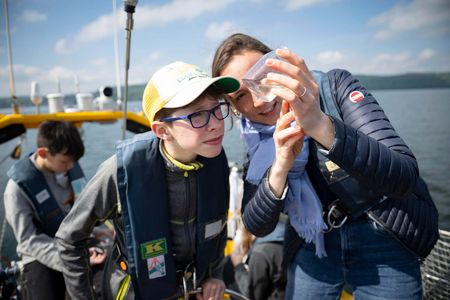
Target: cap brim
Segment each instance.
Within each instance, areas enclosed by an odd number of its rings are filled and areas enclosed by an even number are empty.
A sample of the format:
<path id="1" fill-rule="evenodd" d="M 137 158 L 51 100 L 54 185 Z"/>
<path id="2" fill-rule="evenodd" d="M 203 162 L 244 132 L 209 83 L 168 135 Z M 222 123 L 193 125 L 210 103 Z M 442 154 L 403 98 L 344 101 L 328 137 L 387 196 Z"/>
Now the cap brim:
<path id="1" fill-rule="evenodd" d="M 164 105 L 164 108 L 177 108 L 182 107 L 189 104 L 199 97 L 207 88 L 214 84 L 224 91 L 224 93 L 231 93 L 236 91 L 239 89 L 240 85 L 239 81 L 232 77 L 226 76 L 221 76 L 219 77 L 211 78 L 207 77 L 197 78 L 192 79 L 185 88 L 183 88 L 169 101 Z"/>

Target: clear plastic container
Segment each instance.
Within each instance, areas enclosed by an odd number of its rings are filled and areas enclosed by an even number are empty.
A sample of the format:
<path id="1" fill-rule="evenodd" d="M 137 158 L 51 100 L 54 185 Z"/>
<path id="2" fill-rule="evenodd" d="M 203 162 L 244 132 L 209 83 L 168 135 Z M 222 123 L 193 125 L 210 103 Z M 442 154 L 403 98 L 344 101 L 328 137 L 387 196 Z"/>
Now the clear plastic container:
<path id="1" fill-rule="evenodd" d="M 274 100 L 277 96 L 272 92 L 276 89 L 283 88 L 277 84 L 261 84 L 261 80 L 267 77 L 267 74 L 271 72 L 276 73 L 276 71 L 266 66 L 265 61 L 270 58 L 277 59 L 285 61 L 284 59 L 275 54 L 275 49 L 260 58 L 247 72 L 242 79 L 245 86 L 255 95 L 260 99 L 266 102 L 270 102 Z"/>

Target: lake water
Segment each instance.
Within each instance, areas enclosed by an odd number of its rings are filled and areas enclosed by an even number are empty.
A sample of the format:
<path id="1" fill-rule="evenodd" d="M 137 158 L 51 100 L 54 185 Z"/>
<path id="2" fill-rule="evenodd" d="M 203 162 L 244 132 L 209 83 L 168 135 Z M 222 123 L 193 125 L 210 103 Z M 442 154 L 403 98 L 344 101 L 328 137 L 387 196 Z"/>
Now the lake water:
<path id="1" fill-rule="evenodd" d="M 422 89 L 420 90 L 394 90 L 374 91 L 373 93 L 396 129 L 412 150 L 418 161 L 421 175 L 425 178 L 440 214 L 440 228 L 450 231 L 450 154 L 450 119 L 448 115 L 450 111 L 450 89 Z M 88 178 L 93 176 L 98 164 L 114 153 L 114 143 L 122 137 L 121 121 L 110 124 L 87 123 L 83 125 L 83 139 L 87 150 L 85 155 L 80 161 Z M 245 150 L 237 126 L 226 133 L 224 144 L 229 160 L 242 164 Z M 1 254 L 15 259 L 15 240 L 10 229 L 7 225 Z M 6 172 L 15 161 L 8 159 L 0 165 L 0 194 L 2 198 L 7 179 Z M 23 149 L 23 154 L 32 152 L 35 147 L 36 130 L 29 130 Z M 16 140 L 0 145 L 0 161 L 10 153 L 18 141 Z M 129 111 L 138 111 L 140 107 L 140 102 L 130 102 Z M 3 201 L 0 201 L 0 227 L 3 223 Z M 34 107 L 23 108 L 24 113 L 34 113 Z M 1 109 L 0 113 L 7 114 L 10 110 Z M 127 137 L 131 137 L 132 133 L 127 133 Z"/>

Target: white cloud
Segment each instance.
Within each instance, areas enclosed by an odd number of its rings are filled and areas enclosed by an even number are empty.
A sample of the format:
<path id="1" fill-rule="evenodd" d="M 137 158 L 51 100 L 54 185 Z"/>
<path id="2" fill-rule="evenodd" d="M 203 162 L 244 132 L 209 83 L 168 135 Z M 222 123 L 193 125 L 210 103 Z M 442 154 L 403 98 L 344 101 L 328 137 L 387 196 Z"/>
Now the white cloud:
<path id="1" fill-rule="evenodd" d="M 230 21 L 226 21 L 220 24 L 216 22 L 211 23 L 207 28 L 205 32 L 205 35 L 208 40 L 213 41 L 223 40 L 224 39 L 231 34 L 234 33 L 241 31 L 238 26 L 234 23 Z"/>
<path id="2" fill-rule="evenodd" d="M 71 70 L 65 67 L 61 66 L 55 66 L 53 67 L 47 71 L 46 76 L 42 80 L 51 81 L 49 82 L 54 81 L 56 85 L 57 80 L 62 81 L 73 80 L 73 76 L 74 74 L 73 70 Z"/>
<path id="3" fill-rule="evenodd" d="M 150 53 L 147 58 L 148 58 L 149 61 L 156 61 L 161 57 L 161 53 L 158 51 L 154 51 Z"/>
<path id="4" fill-rule="evenodd" d="M 91 61 L 92 65 L 96 66 L 97 67 L 106 66 L 108 64 L 108 60 L 106 58 L 100 57 L 101 58 L 96 58 Z"/>
<path id="5" fill-rule="evenodd" d="M 204 14 L 219 11 L 236 0 L 224 0 L 220 1 L 202 0 L 175 0 L 162 6 L 144 5 L 138 7 L 134 16 L 134 26 L 139 29 L 158 26 L 179 20 L 190 20 Z M 55 51 L 60 54 L 67 53 L 68 48 L 66 46 L 69 42 L 75 49 L 80 44 L 94 42 L 113 35 L 114 18 L 112 13 L 100 16 L 95 20 L 83 26 L 79 32 L 72 36 L 60 39 L 55 46 Z M 125 27 L 126 17 L 124 14 L 118 14 L 117 18 L 117 23 L 119 27 Z"/>
<path id="6" fill-rule="evenodd" d="M 73 69 L 58 65 L 48 68 L 41 68 L 33 66 L 19 65 L 14 66 L 16 94 L 19 96 L 27 95 L 30 91 L 30 84 L 33 80 L 39 83 L 42 96 L 47 94 L 56 92 L 57 88 L 56 78 L 59 78 L 62 92 L 66 94 L 75 93 L 75 88 L 74 75 L 77 74 L 80 86 L 82 92 L 95 92 L 100 86 L 107 85 L 115 85 L 115 74 L 112 68 L 98 68 L 96 65 L 84 66 L 80 68 Z M 9 94 L 9 89 L 8 85 L 9 81 L 7 65 L 0 67 L 0 84 L 2 93 L 2 97 Z"/>
<path id="7" fill-rule="evenodd" d="M 320 61 L 325 64 L 340 64 L 343 60 L 344 59 L 344 55 L 339 51 L 325 51 L 320 53 L 316 56 L 316 58 L 319 62 Z"/>
<path id="8" fill-rule="evenodd" d="M 382 53 L 372 56 L 368 56 L 361 52 L 357 52 L 354 50 L 331 50 L 322 52 L 307 62 L 309 68 L 327 71 L 334 68 L 341 68 L 349 70 L 352 74 L 388 75 L 416 72 L 449 72 L 450 54 L 439 53 L 429 48 L 427 48 L 419 52 L 414 53 L 407 51 L 392 53 Z"/>
<path id="9" fill-rule="evenodd" d="M 388 53 L 384 53 L 377 55 L 370 60 L 368 65 L 377 69 L 381 72 L 386 73 L 392 73 L 396 71 L 404 72 L 405 70 L 409 70 L 414 63 L 412 62 L 414 61 L 412 55 L 408 52 L 401 52 L 399 53 L 393 53 L 395 54 Z"/>
<path id="10" fill-rule="evenodd" d="M 22 12 L 21 19 L 28 23 L 40 22 L 43 21 L 47 20 L 47 15 L 34 10 L 26 10 Z"/>
<path id="11" fill-rule="evenodd" d="M 100 16 L 94 21 L 86 25 L 77 33 L 73 39 L 77 43 L 86 43 L 99 40 L 113 35 L 113 26 L 115 26 L 114 21 L 113 14 L 109 15 L 104 15 Z M 125 21 L 124 19 L 124 15 L 118 13 L 118 22 L 119 26 L 123 25 Z"/>
<path id="12" fill-rule="evenodd" d="M 415 32 L 427 35 L 434 34 L 448 34 L 450 30 L 450 4 L 448 0 L 415 0 L 409 3 L 402 3 L 395 6 L 389 10 L 369 20 L 369 24 L 375 26 L 379 26 L 381 29 L 375 34 L 375 38 L 380 40 L 394 37 L 403 32 Z"/>
<path id="13" fill-rule="evenodd" d="M 448 63 L 450 60 L 449 54 L 442 54 L 436 53 L 431 49 L 426 49 L 418 53 L 403 52 L 397 53 L 381 54 L 369 59 L 365 68 L 364 73 L 369 74 L 398 74 L 416 72 L 449 72 L 449 67 Z"/>
<path id="14" fill-rule="evenodd" d="M 67 45 L 68 43 L 66 39 L 61 39 L 57 41 L 55 45 L 54 50 L 57 54 L 66 54 L 71 53 L 73 48 L 71 50 Z"/>
<path id="15" fill-rule="evenodd" d="M 450 60 L 449 54 L 436 53 L 430 49 L 426 49 L 418 53 L 403 52 L 399 53 L 381 54 L 369 59 L 364 72 L 366 74 L 382 74 L 380 75 L 389 74 L 387 75 L 418 72 L 449 72 L 449 67 L 448 63 Z"/>
<path id="16" fill-rule="evenodd" d="M 291 11 L 292 11 L 319 4 L 324 3 L 331 2 L 328 0 L 288 0 L 287 3 L 287 9 Z"/>
<path id="17" fill-rule="evenodd" d="M 170 3 L 157 7 L 148 5 L 140 7 L 140 8 L 136 13 L 136 23 L 138 28 L 143 28 L 161 25 L 178 20 L 190 20 L 206 13 L 216 12 L 219 11 L 230 4 L 238 0 L 224 0 L 220 1 L 202 0 L 175 0 Z"/>
<path id="18" fill-rule="evenodd" d="M 436 54 L 435 51 L 429 48 L 425 48 L 420 54 L 419 52 L 418 58 L 421 60 L 428 60 L 432 58 Z"/>

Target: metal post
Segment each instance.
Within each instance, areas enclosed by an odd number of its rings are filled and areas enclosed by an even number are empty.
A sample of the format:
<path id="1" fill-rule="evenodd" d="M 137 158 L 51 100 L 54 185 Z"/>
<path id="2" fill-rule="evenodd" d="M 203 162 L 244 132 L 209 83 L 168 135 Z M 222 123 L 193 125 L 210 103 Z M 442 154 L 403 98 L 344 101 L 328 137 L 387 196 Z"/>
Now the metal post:
<path id="1" fill-rule="evenodd" d="M 119 109 L 122 109 L 122 94 L 121 87 L 119 63 L 119 52 L 118 41 L 117 22 L 116 1 L 117 0 L 112 0 L 113 10 L 113 16 L 114 20 L 113 25 L 114 49 L 115 65 L 116 81 L 116 85 L 117 97 L 116 102 Z"/>
<path id="2" fill-rule="evenodd" d="M 133 26 L 133 18 L 132 16 L 135 11 L 135 7 L 138 1 L 136 0 L 125 0 L 124 3 L 124 9 L 127 14 L 126 32 L 126 44 L 125 67 L 125 80 L 124 85 L 125 89 L 124 92 L 123 115 L 123 131 L 122 138 L 125 139 L 126 137 L 126 125 L 127 117 L 126 119 L 127 112 L 128 90 L 128 73 L 129 69 L 130 53 L 131 33 Z"/>
<path id="3" fill-rule="evenodd" d="M 4 0 L 5 14 L 6 24 L 7 42 L 8 58 L 9 66 L 10 92 L 12 103 L 12 107 L 13 111 L 15 114 L 19 114 L 20 110 L 17 103 L 17 98 L 15 94 L 15 84 L 14 80 L 13 63 L 12 51 L 10 32 L 9 17 L 8 4 L 8 0 Z"/>

